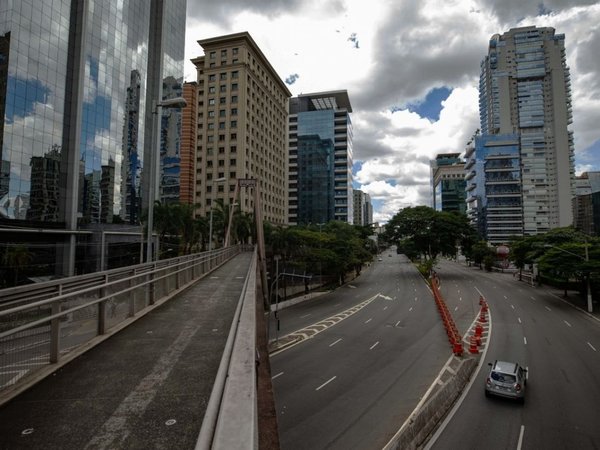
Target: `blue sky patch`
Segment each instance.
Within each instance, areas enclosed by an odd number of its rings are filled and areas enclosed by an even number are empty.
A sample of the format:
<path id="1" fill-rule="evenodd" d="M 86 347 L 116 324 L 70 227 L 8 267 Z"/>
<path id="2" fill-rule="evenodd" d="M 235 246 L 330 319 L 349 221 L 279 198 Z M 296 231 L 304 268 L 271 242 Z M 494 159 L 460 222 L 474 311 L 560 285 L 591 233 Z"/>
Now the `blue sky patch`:
<path id="1" fill-rule="evenodd" d="M 8 123 L 12 123 L 14 116 L 20 117 L 24 117 L 28 116 L 34 112 L 36 103 L 47 103 L 48 96 L 51 90 L 37 79 L 22 79 L 9 76 L 7 84 L 7 97 L 5 117 Z"/>
<path id="2" fill-rule="evenodd" d="M 408 104 L 407 107 L 410 112 L 415 112 L 421 116 L 433 121 L 438 121 L 442 107 L 441 103 L 448 98 L 452 90 L 445 87 L 440 88 L 434 88 L 428 92 L 424 100 Z"/>
<path id="3" fill-rule="evenodd" d="M 600 171 L 600 140 L 596 140 L 590 147 L 588 147 L 585 151 L 581 152 L 576 155 L 576 165 L 588 165 L 592 166 L 592 171 Z"/>

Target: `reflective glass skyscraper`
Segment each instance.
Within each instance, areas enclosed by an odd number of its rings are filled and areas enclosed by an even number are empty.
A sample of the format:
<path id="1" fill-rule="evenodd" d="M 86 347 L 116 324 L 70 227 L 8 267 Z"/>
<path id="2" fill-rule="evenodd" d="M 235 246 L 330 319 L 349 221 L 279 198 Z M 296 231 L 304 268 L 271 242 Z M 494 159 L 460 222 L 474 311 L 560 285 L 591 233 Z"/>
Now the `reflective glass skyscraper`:
<path id="1" fill-rule="evenodd" d="M 290 100 L 289 132 L 290 145 L 289 172 L 289 213 L 288 220 L 290 224 L 325 223 L 332 220 L 353 223 L 352 152 L 352 125 L 350 117 L 352 110 L 348 95 L 345 90 L 300 95 Z"/>
<path id="2" fill-rule="evenodd" d="M 0 13 L 0 112 L 3 118 L 0 134 L 0 252 L 5 253 L 16 245 L 24 245 L 39 265 L 37 273 L 60 275 L 97 270 L 104 251 L 95 245 L 110 235 L 115 241 L 129 232 L 140 232 L 141 217 L 148 202 L 148 162 L 155 146 L 152 137 L 156 101 L 181 95 L 183 67 L 186 0 L 126 0 L 118 2 L 89 0 L 9 0 L 1 2 Z M 160 120 L 161 198 L 166 201 L 176 198 L 179 144 L 180 111 L 166 110 Z"/>
<path id="3" fill-rule="evenodd" d="M 485 178 L 480 179 L 480 184 L 470 184 L 470 210 L 472 214 L 479 208 L 479 214 L 488 214 L 482 202 L 474 203 L 493 194 L 495 205 L 504 197 L 512 206 L 510 223 L 519 215 L 520 226 L 509 227 L 518 234 L 531 235 L 546 232 L 553 228 L 572 225 L 571 200 L 574 194 L 574 158 L 573 135 L 570 129 L 572 118 L 569 70 L 566 63 L 564 34 L 556 34 L 553 28 L 524 27 L 512 29 L 501 35 L 495 35 L 490 39 L 488 54 L 481 63 L 479 96 L 481 135 L 476 141 L 474 159 L 482 161 L 487 157 Z M 501 154 L 483 149 L 493 147 L 513 148 Z M 473 176 L 468 162 L 467 177 Z M 487 230 L 485 235 L 489 235 L 494 230 Z"/>

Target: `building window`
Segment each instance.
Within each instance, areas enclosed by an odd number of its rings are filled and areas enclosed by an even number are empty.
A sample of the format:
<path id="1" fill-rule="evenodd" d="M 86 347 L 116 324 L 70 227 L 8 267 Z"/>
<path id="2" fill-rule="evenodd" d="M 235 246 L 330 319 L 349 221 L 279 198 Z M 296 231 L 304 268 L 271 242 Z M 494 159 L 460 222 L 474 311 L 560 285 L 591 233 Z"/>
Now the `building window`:
<path id="1" fill-rule="evenodd" d="M 231 86 L 231 90 L 233 91 L 237 91 L 238 89 L 238 84 L 236 83 L 232 83 Z"/>
<path id="2" fill-rule="evenodd" d="M 218 192 L 224 192 L 224 186 L 222 185 L 218 185 Z"/>
<path id="3" fill-rule="evenodd" d="M 208 117 L 212 118 L 215 117 L 215 112 L 214 110 L 210 110 L 209 112 L 208 110 Z"/>
<path id="4" fill-rule="evenodd" d="M 229 174 L 229 178 L 234 179 L 236 178 L 236 172 L 230 172 Z M 231 187 L 235 187 L 234 185 Z"/>
<path id="5" fill-rule="evenodd" d="M 226 110 L 222 109 L 219 112 L 219 117 L 226 117 Z"/>
<path id="6" fill-rule="evenodd" d="M 219 167 L 223 167 L 225 164 L 224 165 L 224 160 L 218 160 L 218 165 Z"/>
<path id="7" fill-rule="evenodd" d="M 231 115 L 233 116 L 237 116 L 238 114 L 238 109 L 236 108 L 231 108 Z"/>
<path id="8" fill-rule="evenodd" d="M 218 152 L 219 150 L 219 154 L 221 154 L 225 153 L 225 148 L 223 147 L 219 147 Z"/>
<path id="9" fill-rule="evenodd" d="M 212 130 L 213 128 L 214 130 L 214 123 L 209 123 L 208 125 L 208 129 Z"/>
<path id="10" fill-rule="evenodd" d="M 225 141 L 225 135 L 221 134 L 220 136 L 219 134 L 219 141 Z"/>
<path id="11" fill-rule="evenodd" d="M 232 120 L 230 123 L 231 128 L 237 128 L 237 122 L 236 120 Z"/>
<path id="12" fill-rule="evenodd" d="M 212 61 L 209 65 L 210 68 L 212 68 L 216 67 L 216 64 L 213 62 Z"/>
<path id="13" fill-rule="evenodd" d="M 230 159 L 230 164 L 231 166 L 235 166 L 236 164 L 236 159 Z"/>
<path id="14" fill-rule="evenodd" d="M 225 72 L 221 73 L 220 74 L 220 80 L 226 80 L 227 78 L 227 73 Z"/>
<path id="15" fill-rule="evenodd" d="M 235 133 L 231 133 L 230 138 L 232 140 L 236 140 L 237 138 L 237 134 Z"/>
<path id="16" fill-rule="evenodd" d="M 225 129 L 225 122 L 219 122 L 219 129 L 221 130 Z"/>
<path id="17" fill-rule="evenodd" d="M 211 51 L 209 55 L 210 59 L 215 59 L 216 57 L 216 53 L 215 51 Z"/>
<path id="18" fill-rule="evenodd" d="M 209 90 L 208 92 L 211 94 L 212 94 L 216 93 L 216 89 L 215 86 L 211 86 L 210 85 Z"/>
<path id="19" fill-rule="evenodd" d="M 239 50 L 238 48 L 233 48 L 232 50 L 232 54 L 235 55 L 237 55 Z"/>
<path id="20" fill-rule="evenodd" d="M 208 102 L 209 105 L 211 106 L 215 105 L 215 100 L 214 98 L 210 98 Z"/>
<path id="21" fill-rule="evenodd" d="M 235 146 L 230 146 L 230 152 L 232 153 L 236 153 L 237 151 L 237 147 Z"/>
<path id="22" fill-rule="evenodd" d="M 225 104 L 226 102 L 226 97 L 220 97 L 220 104 Z"/>
<path id="23" fill-rule="evenodd" d="M 208 136 L 207 137 L 207 141 L 210 142 L 214 142 L 214 136 L 212 135 Z"/>
<path id="24" fill-rule="evenodd" d="M 215 74 L 211 74 L 210 76 L 209 74 L 209 82 L 213 82 L 216 81 L 216 76 Z"/>
<path id="25" fill-rule="evenodd" d="M 221 56 L 222 58 L 226 58 L 227 56 L 227 50 L 225 49 L 223 50 L 221 50 Z"/>
<path id="26" fill-rule="evenodd" d="M 237 103 L 238 101 L 238 97 L 239 96 L 235 95 L 231 97 L 231 102 L 233 103 Z"/>
<path id="27" fill-rule="evenodd" d="M 220 92 L 223 93 L 227 92 L 227 88 L 226 85 L 221 85 L 220 88 Z"/>

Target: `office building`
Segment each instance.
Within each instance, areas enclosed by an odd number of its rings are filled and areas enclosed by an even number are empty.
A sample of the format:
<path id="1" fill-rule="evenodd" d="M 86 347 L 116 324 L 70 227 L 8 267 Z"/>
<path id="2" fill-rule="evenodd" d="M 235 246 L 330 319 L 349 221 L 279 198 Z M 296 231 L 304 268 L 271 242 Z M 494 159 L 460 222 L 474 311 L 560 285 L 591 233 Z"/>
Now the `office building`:
<path id="1" fill-rule="evenodd" d="M 512 29 L 502 35 L 496 34 L 490 39 L 488 54 L 481 63 L 479 98 L 481 135 L 476 140 L 474 159 L 487 169 L 485 178 L 480 172 L 477 185 L 471 184 L 469 208 L 472 214 L 481 214 L 479 224 L 488 223 L 483 227 L 488 240 L 498 242 L 501 238 L 489 226 L 505 219 L 498 216 L 498 209 L 493 211 L 495 217 L 487 217 L 490 212 L 485 199 L 493 192 L 493 204 L 502 207 L 503 201 L 511 203 L 510 222 L 520 215 L 521 227 L 508 227 L 521 235 L 533 235 L 546 232 L 554 228 L 571 225 L 573 221 L 571 202 L 574 192 L 574 161 L 573 134 L 569 127 L 572 121 L 569 69 L 566 64 L 565 35 L 555 33 L 553 28 L 522 27 Z M 472 166 L 468 166 L 466 178 L 473 179 Z M 514 184 L 518 176 L 518 185 Z"/>
<path id="2" fill-rule="evenodd" d="M 366 226 L 373 224 L 373 211 L 370 196 L 366 193 L 360 190 L 353 189 L 353 211 L 354 215 L 353 222 L 356 225 Z"/>
<path id="3" fill-rule="evenodd" d="M 464 170 L 464 163 L 460 158 L 460 153 L 449 153 L 445 154 L 437 154 L 435 160 L 430 161 L 433 199 L 433 209 L 440 211 L 466 213 L 465 188 L 466 186 Z"/>
<path id="4" fill-rule="evenodd" d="M 574 227 L 588 235 L 599 235 L 600 227 L 600 172 L 585 172 L 576 178 L 576 194 L 573 200 L 573 205 Z"/>
<path id="5" fill-rule="evenodd" d="M 149 161 L 157 146 L 154 139 L 156 101 L 181 95 L 183 67 L 186 0 L 127 0 L 120 2 L 96 2 L 85 0 L 21 0 L 2 3 L 0 10 L 0 153 L 0 253 L 4 254 L 19 245 L 25 245 L 35 266 L 36 275 L 61 276 L 99 270 L 102 255 L 110 265 L 110 250 L 131 246 L 131 263 L 139 261 L 142 235 L 142 216 L 149 203 Z M 180 112 L 163 109 L 163 115 L 155 121 L 160 123 L 160 179 L 166 183 L 160 190 L 163 201 L 173 201 L 178 197 Z"/>
<path id="6" fill-rule="evenodd" d="M 197 140 L 197 124 L 198 116 L 197 112 L 198 102 L 197 97 L 198 91 L 196 82 L 185 82 L 183 85 L 183 97 L 186 101 L 187 105 L 182 111 L 181 143 L 180 188 L 179 201 L 186 204 L 193 205 L 195 193 L 195 171 Z"/>
<path id="7" fill-rule="evenodd" d="M 197 41 L 204 51 L 204 55 L 193 60 L 197 70 L 198 97 L 197 112 L 197 135 L 195 203 L 198 215 L 206 216 L 219 200 L 225 205 L 237 203 L 243 212 L 254 213 L 254 187 L 240 187 L 238 198 L 234 198 L 239 180 L 256 180 L 260 194 L 260 203 L 263 220 L 276 224 L 285 224 L 287 212 L 287 128 L 288 104 L 291 94 L 248 32 L 241 32 Z"/>
<path id="8" fill-rule="evenodd" d="M 289 214 L 288 219 L 290 224 L 326 223 L 332 220 L 347 222 L 352 224 L 354 220 L 352 176 L 352 123 L 350 117 L 352 110 L 347 91 L 341 90 L 300 95 L 290 100 L 289 132 Z"/>

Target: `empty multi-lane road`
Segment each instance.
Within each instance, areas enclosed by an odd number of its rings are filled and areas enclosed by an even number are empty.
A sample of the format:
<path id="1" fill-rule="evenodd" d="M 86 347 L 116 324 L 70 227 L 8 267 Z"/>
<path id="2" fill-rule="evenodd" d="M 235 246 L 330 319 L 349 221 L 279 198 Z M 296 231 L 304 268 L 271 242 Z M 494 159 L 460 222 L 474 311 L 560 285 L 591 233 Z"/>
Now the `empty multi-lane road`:
<path id="1" fill-rule="evenodd" d="M 293 332 L 306 338 L 296 345 L 272 355 L 271 363 L 282 449 L 354 448 L 359 449 L 382 449 L 413 410 L 443 367 L 451 352 L 429 289 L 414 267 L 404 256 L 384 252 L 381 261 L 376 262 L 355 281 L 323 297 L 280 311 L 281 337 Z M 468 330 L 479 310 L 479 297 L 484 296 L 490 306 L 491 334 L 481 370 L 475 373 L 472 383 L 428 444 L 429 449 L 536 449 L 540 448 L 591 449 L 600 447 L 600 321 L 571 306 L 550 291 L 520 282 L 510 274 L 489 273 L 449 261 L 440 261 L 436 269 L 441 279 L 443 295 L 461 333 Z M 530 369 L 525 404 L 484 397 L 484 384 L 489 362 L 496 359 L 515 360 Z"/>
<path id="2" fill-rule="evenodd" d="M 272 356 L 271 364 L 282 449 L 338 449 L 359 448 L 370 449 L 383 447 L 408 417 L 448 359 L 450 348 L 430 291 L 415 267 L 403 256 L 391 252 L 382 254 L 382 261 L 376 261 L 358 279 L 334 292 L 305 303 L 280 311 L 281 335 L 300 330 L 321 321 L 324 326 L 304 330 L 311 338 Z"/>

